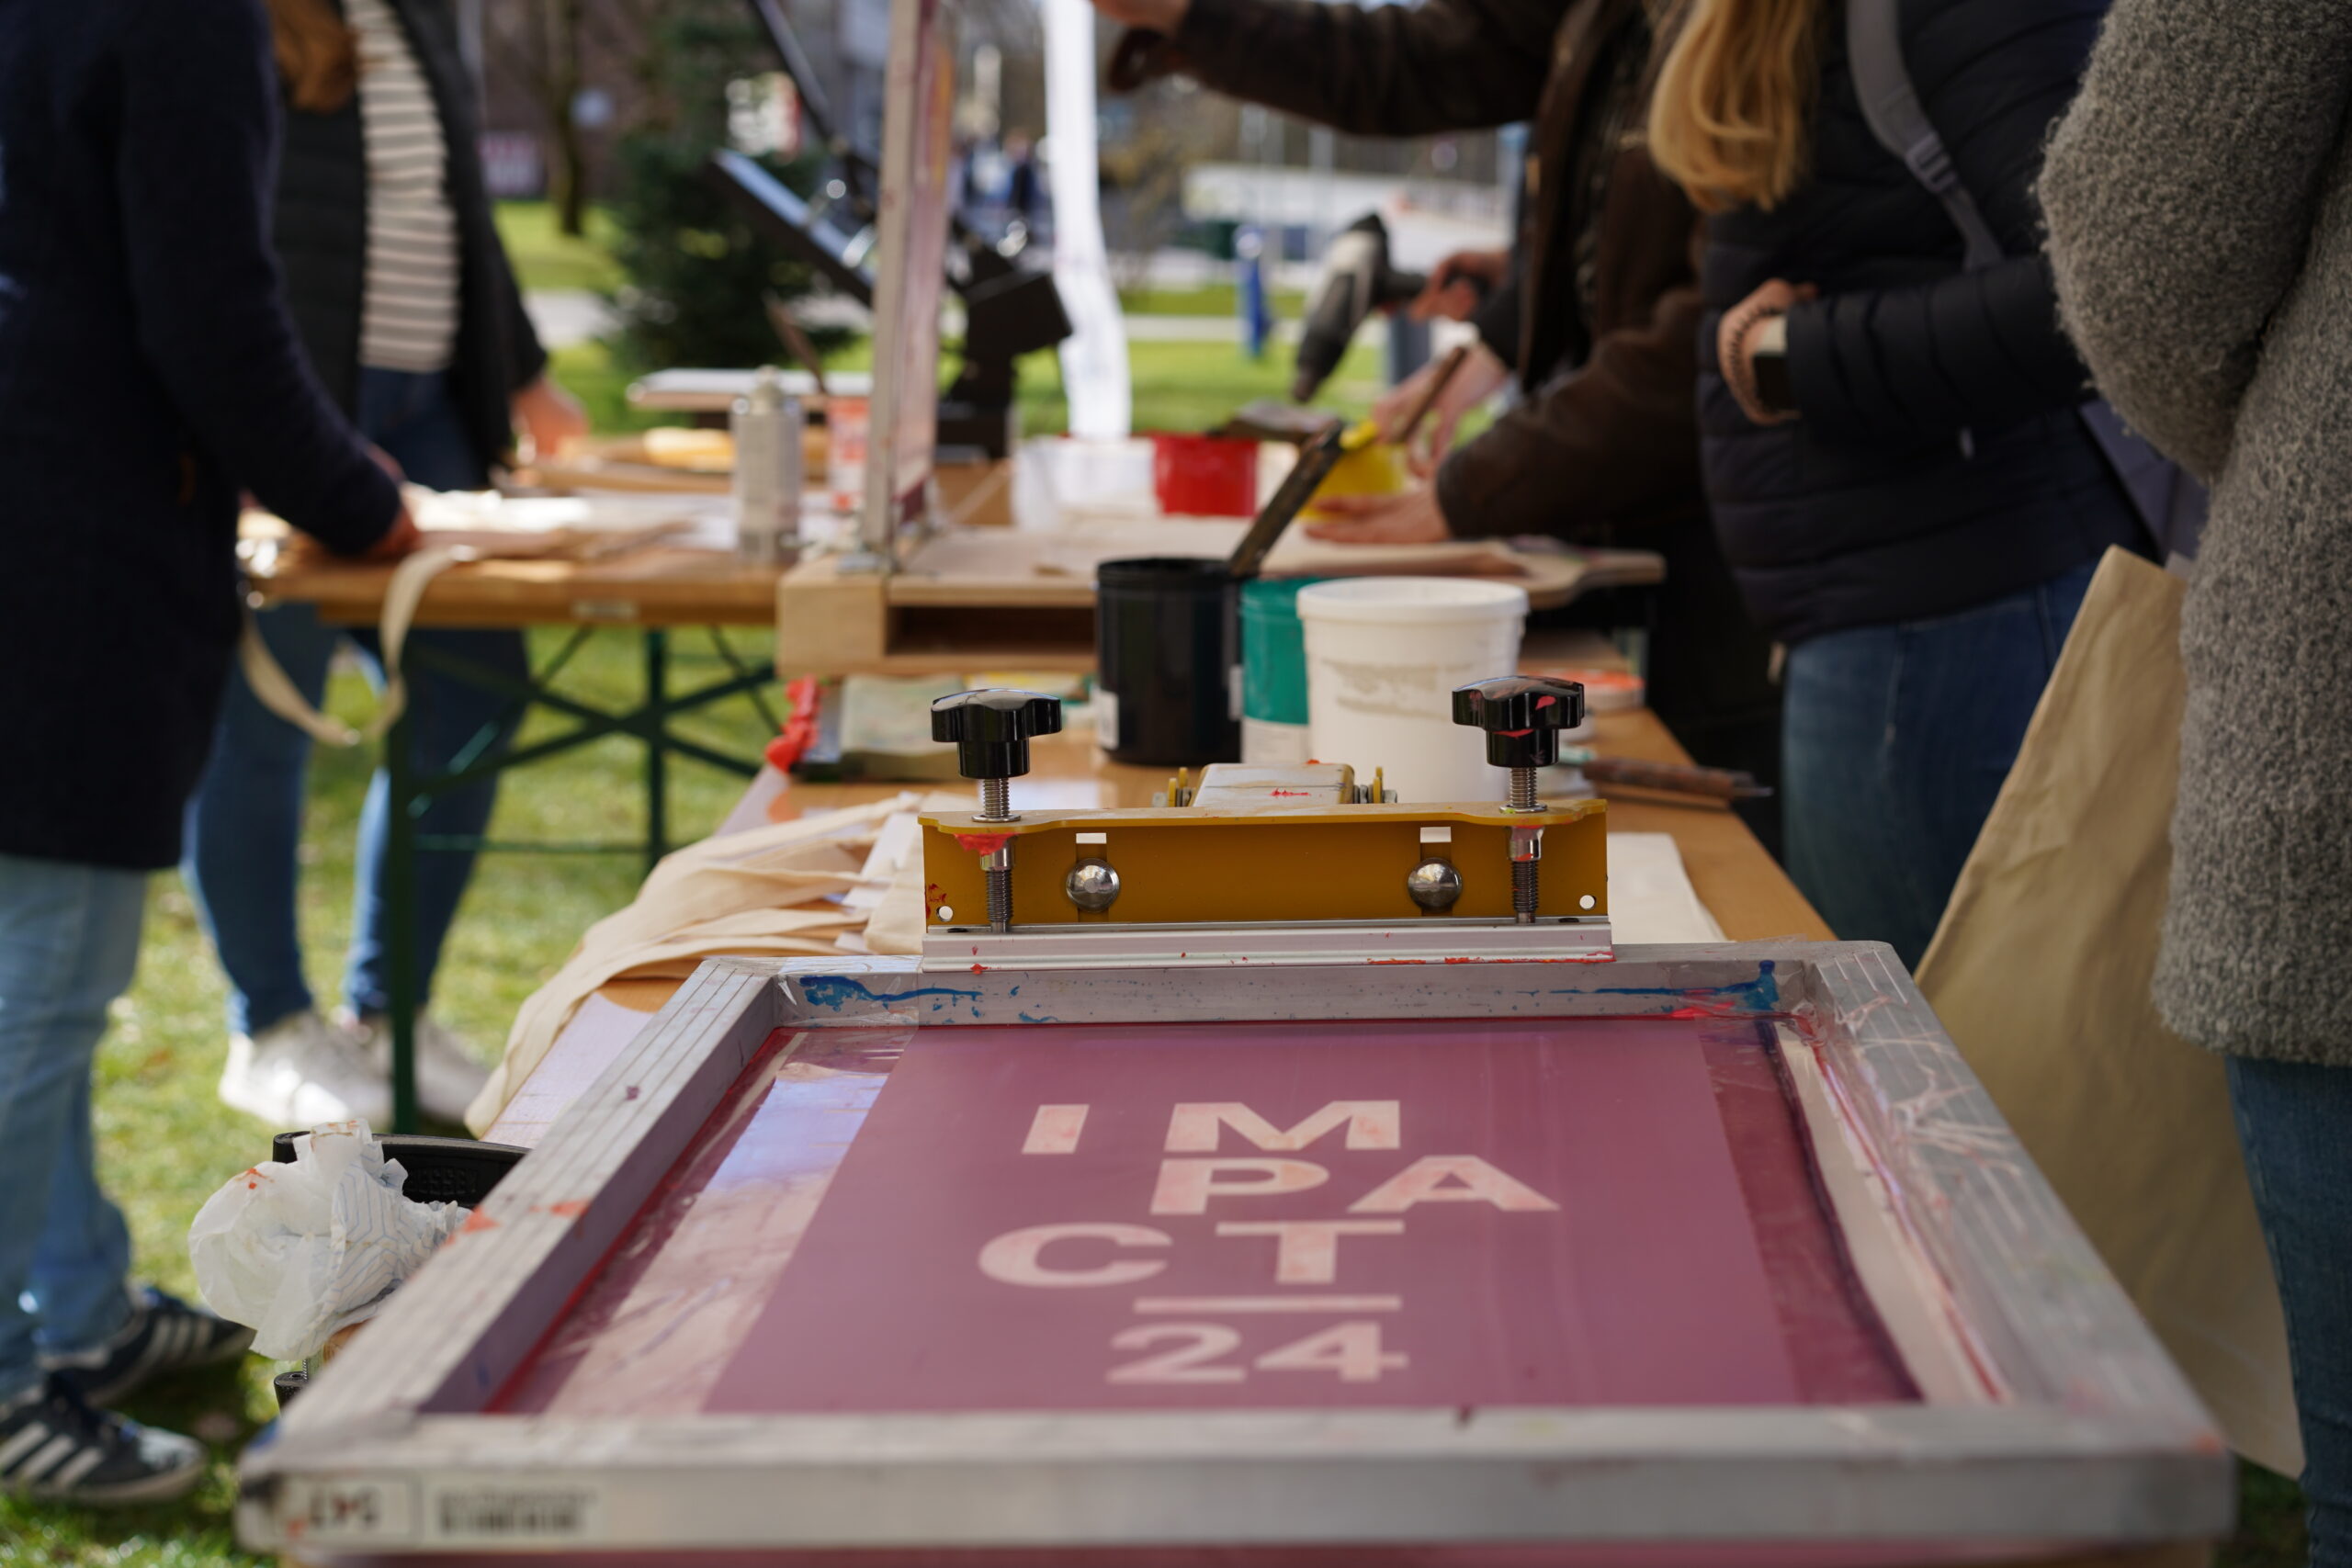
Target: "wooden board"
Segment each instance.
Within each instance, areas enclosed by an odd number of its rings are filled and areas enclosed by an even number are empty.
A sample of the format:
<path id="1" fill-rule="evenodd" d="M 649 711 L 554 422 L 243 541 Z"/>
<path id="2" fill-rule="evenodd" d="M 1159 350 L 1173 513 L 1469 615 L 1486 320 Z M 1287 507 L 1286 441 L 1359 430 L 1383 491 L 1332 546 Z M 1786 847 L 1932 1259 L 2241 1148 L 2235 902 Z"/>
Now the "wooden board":
<path id="1" fill-rule="evenodd" d="M 824 557 L 795 567 L 778 585 L 776 663 L 781 674 L 926 674 L 980 668 L 1083 671 L 1094 666 L 1092 565 L 1103 552 L 1132 553 L 1102 540 L 1125 537 L 1109 530 L 1047 534 L 988 527 L 948 531 L 935 536 L 912 558 L 906 570 L 887 576 L 842 570 L 839 558 Z M 1660 558 L 1645 551 L 1598 551 L 1559 555 L 1516 553 L 1497 543 L 1450 547 L 1478 552 L 1510 570 L 1499 579 L 1524 588 L 1534 609 L 1554 608 L 1603 588 L 1647 585 L 1663 580 Z M 1302 540 L 1288 549 L 1295 575 L 1316 575 L 1349 562 L 1346 549 Z M 1235 525 L 1204 522 L 1172 525 L 1173 531 L 1226 539 Z M 1464 563 L 1441 553 L 1419 570 L 1464 574 Z M 1161 554 L 1171 525 L 1157 525 L 1151 536 Z M 1410 571 L 1408 553 L 1391 570 Z"/>
<path id="2" fill-rule="evenodd" d="M 613 625 L 657 627 L 773 625 L 776 585 L 784 569 L 749 565 L 724 552 L 656 546 L 602 560 L 492 559 L 454 565 L 428 585 L 413 618 L 415 626 L 503 628 L 544 625 Z M 393 568 L 345 560 L 305 548 L 282 551 L 251 570 L 254 585 L 266 603 L 310 603 L 329 625 L 374 627 L 379 622 Z"/>

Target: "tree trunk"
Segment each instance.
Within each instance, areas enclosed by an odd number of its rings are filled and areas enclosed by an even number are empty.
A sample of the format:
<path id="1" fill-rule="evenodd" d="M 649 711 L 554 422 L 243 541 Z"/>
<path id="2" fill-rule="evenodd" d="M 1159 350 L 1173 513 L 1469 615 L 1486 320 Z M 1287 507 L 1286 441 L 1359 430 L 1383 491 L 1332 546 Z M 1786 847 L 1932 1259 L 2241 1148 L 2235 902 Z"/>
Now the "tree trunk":
<path id="1" fill-rule="evenodd" d="M 582 86 L 582 21 L 585 0 L 542 0 L 542 39 L 546 55 L 541 73 L 542 108 L 549 130 L 549 186 L 562 234 L 577 238 L 584 233 L 586 204 L 584 149 L 573 106 Z"/>

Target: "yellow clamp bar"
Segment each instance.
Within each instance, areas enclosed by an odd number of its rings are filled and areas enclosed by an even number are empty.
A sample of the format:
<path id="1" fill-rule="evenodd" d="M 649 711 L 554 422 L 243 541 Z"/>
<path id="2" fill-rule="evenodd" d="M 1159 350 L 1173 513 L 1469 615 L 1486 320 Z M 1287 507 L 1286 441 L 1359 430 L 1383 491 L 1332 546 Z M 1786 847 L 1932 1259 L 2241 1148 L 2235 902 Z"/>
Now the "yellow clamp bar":
<path id="1" fill-rule="evenodd" d="M 1544 828 L 1538 915 L 1546 918 L 1607 913 L 1605 803 L 1596 799 L 1554 804 L 1540 817 L 1514 815 L 1496 807 L 1372 804 L 1238 812 L 1175 808 L 1026 813 L 1016 824 L 984 824 L 963 813 L 922 818 L 927 924 L 978 924 L 983 918 L 986 887 L 979 856 L 1010 840 L 1013 843 L 1012 897 L 1017 926 L 1429 919 L 1407 892 L 1407 874 L 1426 858 L 1448 860 L 1462 875 L 1462 896 L 1442 916 L 1507 919 L 1512 914 L 1509 837 L 1515 827 Z M 1120 895 L 1106 911 L 1080 911 L 1067 896 L 1068 874 L 1082 860 L 1103 860 L 1119 874 Z"/>

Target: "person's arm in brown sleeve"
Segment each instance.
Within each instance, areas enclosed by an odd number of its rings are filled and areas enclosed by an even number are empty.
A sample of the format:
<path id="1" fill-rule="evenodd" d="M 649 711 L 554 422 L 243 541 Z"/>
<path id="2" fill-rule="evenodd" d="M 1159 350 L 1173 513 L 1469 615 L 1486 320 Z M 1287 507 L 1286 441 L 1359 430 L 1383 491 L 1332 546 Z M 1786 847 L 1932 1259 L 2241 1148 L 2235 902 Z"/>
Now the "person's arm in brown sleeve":
<path id="1" fill-rule="evenodd" d="M 1551 534 L 1574 539 L 1586 527 L 1672 515 L 1699 499 L 1699 441 L 1695 418 L 1696 335 L 1703 307 L 1696 285 L 1685 285 L 1663 294 L 1646 324 L 1602 335 L 1583 368 L 1555 380 L 1449 457 L 1437 472 L 1436 497 L 1453 534 L 1464 537 Z"/>
<path id="2" fill-rule="evenodd" d="M 1170 35 L 1151 61 L 1146 73 L 1182 73 L 1221 93 L 1363 135 L 1409 136 L 1510 124 L 1532 115 L 1551 65 L 1552 36 L 1565 9 L 1564 0 L 1425 0 L 1410 5 L 1325 4 L 1318 0 L 1166 0 L 1153 11 Z M 1114 18 L 1131 19 L 1128 6 L 1096 1 Z"/>

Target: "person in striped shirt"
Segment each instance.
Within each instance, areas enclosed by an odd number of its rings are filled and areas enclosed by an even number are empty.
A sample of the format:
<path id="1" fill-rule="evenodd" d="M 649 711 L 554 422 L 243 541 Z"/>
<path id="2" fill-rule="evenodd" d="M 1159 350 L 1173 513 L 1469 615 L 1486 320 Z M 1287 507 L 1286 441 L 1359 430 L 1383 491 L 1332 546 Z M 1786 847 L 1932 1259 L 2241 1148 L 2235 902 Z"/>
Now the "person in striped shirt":
<path id="1" fill-rule="evenodd" d="M 266 0 L 287 113 L 274 230 L 289 305 L 315 369 L 363 433 L 396 459 L 409 480 L 437 490 L 483 489 L 521 428 L 548 454 L 586 431 L 579 407 L 551 380 L 494 227 L 476 145 L 472 95 L 447 0 Z M 262 705 L 240 675 L 233 681 L 210 765 L 191 808 L 185 868 L 231 982 L 231 1046 L 219 1089 L 223 1100 L 283 1129 L 357 1116 L 389 1119 L 387 911 L 379 895 L 387 850 L 386 781 L 378 775 L 361 826 L 354 927 L 338 1016 L 322 1016 L 305 980 L 297 919 L 298 854 L 309 739 Z M 505 713 L 503 697 L 427 669 L 410 671 L 416 767 L 435 772 Z M 380 680 L 375 637 L 322 626 L 311 607 L 291 604 L 258 612 L 263 638 L 314 706 L 335 649 L 346 639 Z M 456 1122 L 485 1077 L 465 1044 L 425 1016 L 418 1026 L 419 1091 L 428 1115 Z M 472 854 L 437 850 L 416 865 L 420 1007 L 471 869 Z M 411 641 L 520 680 L 528 670 L 520 631 L 435 629 L 412 632 Z M 435 836 L 478 836 L 491 818 L 496 783 L 490 779 L 438 796 L 421 826 Z"/>

